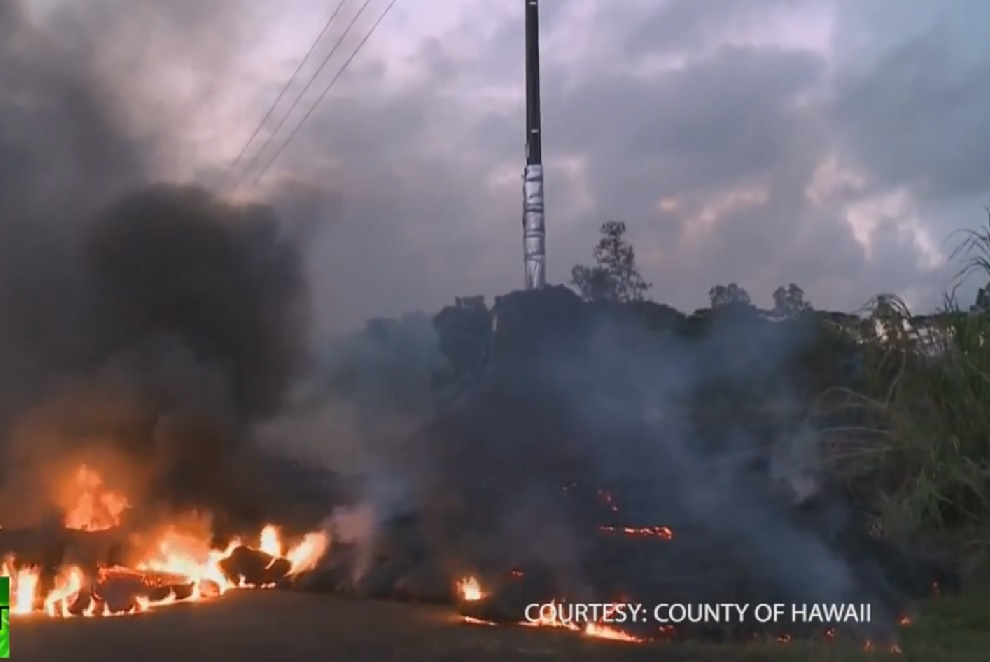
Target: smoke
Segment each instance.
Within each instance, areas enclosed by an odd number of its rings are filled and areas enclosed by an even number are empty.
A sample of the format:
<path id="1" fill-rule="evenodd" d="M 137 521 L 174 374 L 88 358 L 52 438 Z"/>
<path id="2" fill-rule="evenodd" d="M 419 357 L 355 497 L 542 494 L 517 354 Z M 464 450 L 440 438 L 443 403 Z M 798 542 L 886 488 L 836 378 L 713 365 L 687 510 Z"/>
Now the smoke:
<path id="1" fill-rule="evenodd" d="M 32 342 L 15 350 L 35 357 L 37 393 L 27 407 L 13 407 L 14 423 L 8 451 L 19 473 L 9 476 L 50 481 L 42 469 L 79 455 L 79 449 L 116 449 L 128 470 L 103 474 L 141 479 L 124 487 L 152 501 L 166 500 L 176 507 L 236 508 L 253 490 L 237 480 L 245 468 L 230 461 L 243 446 L 251 425 L 275 414 L 306 348 L 306 295 L 297 251 L 279 237 L 275 220 L 261 209 L 229 207 L 199 190 L 160 186 L 129 193 L 88 226 L 79 243 L 67 247 L 64 263 L 76 264 L 74 287 L 63 295 L 74 303 L 67 323 L 45 343 Z M 2 312 L 5 322 L 18 319 L 23 311 L 8 301 Z M 22 273 L 21 285 L 30 287 L 34 273 Z M 38 261 L 38 276 L 45 276 L 46 260 Z"/>
<path id="2" fill-rule="evenodd" d="M 178 153 L 168 147 L 175 123 L 181 120 L 190 97 L 157 89 L 174 73 L 196 87 L 228 65 L 226 46 L 214 46 L 219 25 L 238 35 L 248 22 L 244 7 L 234 14 L 228 3 L 87 0 L 75 3 L 0 3 L 0 366 L 0 432 L 3 436 L 4 491 L 0 496 L 0 521 L 5 526 L 33 523 L 53 508 L 59 482 L 82 461 L 99 470 L 110 487 L 125 489 L 135 504 L 214 510 L 231 519 L 260 517 L 259 489 L 252 484 L 253 450 L 247 443 L 252 426 L 277 414 L 307 348 L 308 296 L 299 252 L 270 210 L 258 205 L 231 205 L 196 187 L 151 183 L 170 172 Z M 209 70 L 184 70 L 193 60 Z"/>
<path id="3" fill-rule="evenodd" d="M 384 494 L 393 490 L 387 486 L 391 479 L 376 469 L 382 458 L 390 456 L 404 440 L 430 420 L 436 409 L 431 389 L 431 378 L 445 366 L 432 320 L 425 315 L 408 315 L 401 318 L 371 320 L 361 332 L 323 341 L 314 349 L 314 359 L 307 372 L 297 384 L 290 401 L 281 414 L 258 430 L 259 443 L 264 447 L 346 474 L 368 474 L 386 486 L 380 489 L 377 482 L 368 489 Z"/>
<path id="4" fill-rule="evenodd" d="M 691 341 L 647 327 L 639 318 L 580 303 L 568 313 L 570 295 L 555 290 L 509 295 L 496 305 L 499 323 L 490 373 L 481 388 L 460 406 L 448 411 L 372 466 L 380 482 L 407 486 L 406 503 L 421 507 L 434 548 L 451 564 L 469 562 L 494 567 L 552 568 L 570 595 L 607 599 L 596 572 L 595 541 L 606 508 L 582 501 L 608 492 L 615 500 L 618 522 L 630 526 L 669 525 L 676 534 L 669 554 L 624 560 L 631 585 L 620 588 L 634 599 L 733 601 L 738 590 L 779 602 L 874 602 L 874 627 L 883 628 L 894 623 L 881 612 L 889 593 L 878 569 L 835 542 L 854 519 L 841 500 L 830 504 L 817 464 L 817 436 L 799 418 L 803 387 L 794 374 L 795 359 L 813 337 L 797 324 L 754 323 L 728 315 L 712 319 L 708 336 Z M 403 514 L 394 503 L 371 497 L 382 523 Z M 748 414 L 754 392 L 786 415 Z M 828 504 L 823 515 L 794 508 L 819 501 Z M 703 593 L 671 594 L 672 586 L 698 586 Z"/>
<path id="5" fill-rule="evenodd" d="M 792 506 L 818 495 L 821 488 L 816 434 L 794 417 L 746 414 L 748 394 L 761 394 L 763 410 L 796 410 L 801 397 L 794 373 L 797 355 L 813 337 L 797 324 L 779 325 L 726 316 L 712 320 L 712 332 L 701 341 L 687 342 L 671 336 L 660 338 L 636 323 L 597 325 L 591 339 L 580 390 L 558 380 L 555 385 L 576 433 L 581 427 L 592 434 L 572 434 L 597 465 L 596 478 L 614 486 L 624 515 L 641 524 L 662 523 L 679 530 L 703 530 L 726 564 L 745 568 L 748 581 L 785 601 L 848 603 L 886 598 L 874 591 L 875 586 L 864 585 L 857 563 L 828 543 L 835 531 L 823 531 L 822 521 L 795 519 Z"/>
<path id="6" fill-rule="evenodd" d="M 377 541 L 380 522 L 375 507 L 370 503 L 364 503 L 351 507 L 339 507 L 334 510 L 324 523 L 323 528 L 334 542 L 352 545 L 354 550 L 353 563 L 351 567 L 353 581 L 359 581 L 371 564 Z"/>

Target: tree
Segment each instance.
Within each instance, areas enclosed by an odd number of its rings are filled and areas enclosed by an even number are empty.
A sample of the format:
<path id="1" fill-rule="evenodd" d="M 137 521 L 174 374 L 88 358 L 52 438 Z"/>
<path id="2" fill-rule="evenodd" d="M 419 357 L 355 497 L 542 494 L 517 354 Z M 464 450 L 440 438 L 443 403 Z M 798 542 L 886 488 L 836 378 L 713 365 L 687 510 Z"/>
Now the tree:
<path id="1" fill-rule="evenodd" d="M 598 301 L 644 301 L 646 292 L 653 286 L 643 279 L 636 264 L 634 247 L 625 240 L 626 223 L 617 221 L 610 221 L 603 224 L 600 229 L 600 239 L 593 250 L 594 266 L 576 265 L 571 270 L 571 284 L 576 287 L 584 299 Z"/>
<path id="2" fill-rule="evenodd" d="M 750 306 L 752 305 L 750 296 L 744 288 L 735 283 L 731 283 L 727 285 L 717 285 L 710 289 L 709 296 L 711 308 L 713 309 L 730 305 L 743 306 Z"/>
<path id="3" fill-rule="evenodd" d="M 812 310 L 811 304 L 805 300 L 803 290 L 795 284 L 791 282 L 786 288 L 782 286 L 777 288 L 773 295 L 774 307 L 772 311 L 772 316 L 783 319 L 791 319 L 796 318 Z"/>

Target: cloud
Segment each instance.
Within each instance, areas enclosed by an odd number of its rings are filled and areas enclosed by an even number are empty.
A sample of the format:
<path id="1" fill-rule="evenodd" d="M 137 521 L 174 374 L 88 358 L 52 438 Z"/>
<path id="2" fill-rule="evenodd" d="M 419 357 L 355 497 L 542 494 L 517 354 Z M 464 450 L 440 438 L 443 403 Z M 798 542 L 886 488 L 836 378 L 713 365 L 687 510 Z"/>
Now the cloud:
<path id="1" fill-rule="evenodd" d="M 601 221 L 626 220 L 656 298 L 688 310 L 703 305 L 710 285 L 731 280 L 745 285 L 759 304 L 781 283 L 798 282 L 817 306 L 855 310 L 874 292 L 899 291 L 921 308 L 935 306 L 949 279 L 944 241 L 952 230 L 981 223 L 990 150 L 981 122 L 989 105 L 984 85 L 990 53 L 977 31 L 979 9 L 960 1 L 845 3 L 834 0 L 741 0 L 731 3 L 691 0 L 574 1 L 543 6 L 543 88 L 549 279 L 566 282 L 572 264 L 588 259 Z M 502 293 L 522 285 L 521 182 L 524 148 L 522 8 L 488 0 L 464 0 L 455 10 L 431 0 L 398 5 L 265 178 L 247 194 L 273 199 L 306 232 L 318 327 L 324 331 L 358 326 L 368 317 L 438 309 L 458 295 Z M 272 0 L 241 4 L 240 38 L 221 39 L 203 29 L 156 42 L 155 60 L 188 75 L 159 76 L 128 104 L 132 117 L 145 117 L 153 100 L 167 104 L 146 136 L 159 146 L 155 162 L 163 171 L 196 178 L 223 170 L 241 147 L 333 7 L 311 0 L 277 12 Z M 386 2 L 374 2 L 299 109 L 304 113 Z M 134 44 L 119 32 L 97 52 L 126 53 Z M 134 89 L 134 75 L 106 84 Z"/>

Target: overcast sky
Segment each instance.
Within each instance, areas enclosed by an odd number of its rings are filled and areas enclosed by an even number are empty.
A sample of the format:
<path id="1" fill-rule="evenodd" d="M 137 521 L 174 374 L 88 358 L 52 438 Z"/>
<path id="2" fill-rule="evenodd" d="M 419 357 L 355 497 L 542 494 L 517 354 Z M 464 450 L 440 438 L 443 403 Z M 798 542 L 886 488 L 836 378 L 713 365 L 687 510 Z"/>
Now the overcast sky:
<path id="1" fill-rule="evenodd" d="M 984 223 L 990 188 L 990 75 L 990 3 L 944 0 L 544 0 L 542 8 L 544 144 L 546 175 L 549 282 L 566 282 L 572 264 L 588 260 L 601 221 L 626 221 L 653 298 L 690 311 L 705 304 L 710 286 L 735 280 L 766 306 L 776 285 L 797 282 L 815 306 L 855 310 L 873 294 L 894 290 L 920 309 L 935 306 L 952 273 L 945 267 L 951 230 Z M 521 180 L 524 153 L 523 0 L 398 0 L 398 4 L 266 177 L 242 194 L 275 198 L 307 238 L 321 329 L 353 328 L 367 317 L 437 309 L 459 295 L 504 293 L 522 285 Z M 221 18 L 186 0 L 175 5 L 196 6 L 181 40 L 157 37 L 155 12 L 142 18 L 142 38 L 119 41 L 129 66 L 116 69 L 117 85 L 142 88 L 140 119 L 154 107 L 162 173 L 214 183 L 210 170 L 231 163 L 339 0 L 229 0 L 239 18 Z M 291 128 L 351 52 L 388 0 L 374 0 L 283 131 Z M 362 2 L 350 0 L 306 75 L 312 72 Z M 272 129 L 297 92 L 295 88 L 267 127 Z M 44 6 L 57 0 L 31 0 L 43 21 Z M 124 32 L 108 31 L 108 45 Z M 138 58 L 140 45 L 155 57 Z"/>

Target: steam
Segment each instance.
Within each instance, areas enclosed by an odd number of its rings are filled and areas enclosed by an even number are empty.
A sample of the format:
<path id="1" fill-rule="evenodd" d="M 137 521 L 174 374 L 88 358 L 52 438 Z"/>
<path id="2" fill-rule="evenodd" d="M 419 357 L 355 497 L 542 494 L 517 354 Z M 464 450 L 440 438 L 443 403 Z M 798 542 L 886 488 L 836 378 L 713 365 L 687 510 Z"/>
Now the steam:
<path id="1" fill-rule="evenodd" d="M 264 448 L 347 474 L 370 474 L 382 487 L 394 483 L 394 478 L 374 469 L 383 459 L 389 457 L 403 441 L 430 420 L 436 410 L 431 390 L 431 377 L 445 366 L 431 319 L 424 315 L 409 315 L 395 320 L 372 320 L 361 332 L 322 341 L 313 349 L 314 360 L 296 385 L 289 402 L 278 417 L 268 422 L 256 432 L 259 442 Z"/>

